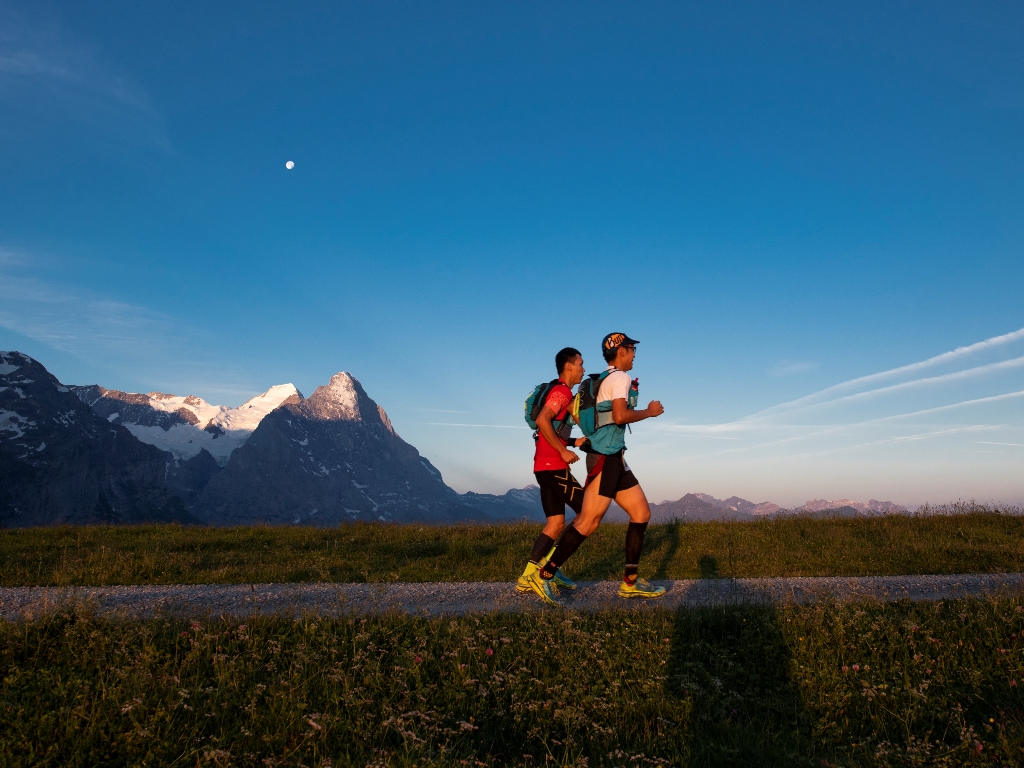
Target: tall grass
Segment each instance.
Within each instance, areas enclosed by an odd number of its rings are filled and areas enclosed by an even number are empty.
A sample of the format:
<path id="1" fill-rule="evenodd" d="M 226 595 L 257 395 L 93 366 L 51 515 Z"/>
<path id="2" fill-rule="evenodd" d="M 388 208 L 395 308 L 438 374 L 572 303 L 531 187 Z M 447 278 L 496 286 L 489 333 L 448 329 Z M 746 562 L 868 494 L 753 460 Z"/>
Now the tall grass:
<path id="1" fill-rule="evenodd" d="M 753 766 L 1021 765 L 1024 761 L 1024 660 L 1021 656 L 1024 610 L 1017 599 L 995 601 L 722 608 L 672 612 L 470 616 L 452 620 L 391 616 L 374 618 L 183 622 L 159 620 L 121 623 L 68 612 L 28 623 L 0 624 L 0 764 L 7 766 L 179 765 L 308 766 L 398 765 Z"/>
<path id="2" fill-rule="evenodd" d="M 200 583 L 452 581 L 503 581 L 515 578 L 521 570 L 540 525 L 429 527 L 361 523 L 330 529 L 278 527 L 209 528 L 169 526 L 104 527 L 100 526 L 0 530 L 0 586 Z M 728 522 L 654 525 L 649 529 L 641 569 L 648 578 L 935 574 L 970 572 L 1007 572 L 1024 570 L 1024 516 L 986 512 L 823 520 L 800 518 L 738 523 Z M 624 525 L 606 524 L 582 546 L 567 567 L 573 577 L 590 581 L 620 577 L 624 563 Z"/>

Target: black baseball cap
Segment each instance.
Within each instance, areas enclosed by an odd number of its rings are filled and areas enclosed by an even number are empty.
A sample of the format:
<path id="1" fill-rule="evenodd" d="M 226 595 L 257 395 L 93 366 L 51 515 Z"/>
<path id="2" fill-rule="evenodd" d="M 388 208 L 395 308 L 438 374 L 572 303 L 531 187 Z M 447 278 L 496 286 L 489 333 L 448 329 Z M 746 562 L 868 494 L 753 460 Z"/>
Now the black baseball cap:
<path id="1" fill-rule="evenodd" d="M 602 351 L 610 351 L 619 347 L 635 345 L 639 343 L 638 341 L 629 337 L 625 334 L 620 332 L 609 333 L 603 340 L 602 345 Z"/>

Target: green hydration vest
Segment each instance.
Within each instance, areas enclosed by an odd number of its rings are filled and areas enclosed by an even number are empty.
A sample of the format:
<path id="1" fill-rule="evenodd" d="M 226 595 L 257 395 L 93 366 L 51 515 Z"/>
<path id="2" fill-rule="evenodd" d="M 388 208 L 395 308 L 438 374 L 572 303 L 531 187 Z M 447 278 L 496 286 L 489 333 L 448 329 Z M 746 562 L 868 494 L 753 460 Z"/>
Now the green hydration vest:
<path id="1" fill-rule="evenodd" d="M 599 374 L 592 374 L 581 383 L 572 406 L 572 415 L 589 441 L 591 451 L 606 455 L 611 455 L 625 448 L 625 439 L 626 425 L 615 425 L 612 414 L 612 401 L 597 402 L 597 396 L 602 383 L 612 371 L 607 370 Z M 638 379 L 633 379 L 627 400 L 627 406 L 631 411 L 636 408 L 638 397 Z"/>
<path id="2" fill-rule="evenodd" d="M 527 424 L 531 429 L 535 430 L 534 439 L 538 439 L 538 426 L 536 420 L 543 408 L 546 400 L 553 388 L 562 382 L 559 378 L 550 382 L 539 384 L 528 394 L 524 404 L 524 417 Z M 557 434 L 567 441 L 571 430 L 571 416 L 568 408 L 561 422 L 552 418 L 552 427 Z M 568 431 L 564 428 L 568 426 Z"/>

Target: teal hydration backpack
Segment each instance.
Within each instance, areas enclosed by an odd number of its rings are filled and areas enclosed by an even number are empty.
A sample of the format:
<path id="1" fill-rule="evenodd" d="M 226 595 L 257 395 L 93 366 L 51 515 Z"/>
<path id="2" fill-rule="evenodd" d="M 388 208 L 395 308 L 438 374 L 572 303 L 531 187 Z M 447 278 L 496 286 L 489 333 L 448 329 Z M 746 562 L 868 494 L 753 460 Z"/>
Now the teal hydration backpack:
<path id="1" fill-rule="evenodd" d="M 601 384 L 611 371 L 606 371 L 599 374 L 591 374 L 580 384 L 571 408 L 572 417 L 580 427 L 584 435 L 588 438 L 593 438 L 600 428 L 614 424 L 611 401 L 606 401 L 598 404 L 597 397 Z M 638 379 L 634 379 L 630 389 L 627 405 L 631 410 L 636 408 L 638 397 Z"/>
<path id="2" fill-rule="evenodd" d="M 532 430 L 537 430 L 538 426 L 536 420 L 543 408 L 548 395 L 555 386 L 561 382 L 558 378 L 553 381 L 537 385 L 526 398 L 524 405 L 524 417 L 527 424 Z M 560 433 L 563 426 L 571 419 L 567 408 L 566 415 L 561 422 L 553 420 L 552 427 L 556 433 Z"/>

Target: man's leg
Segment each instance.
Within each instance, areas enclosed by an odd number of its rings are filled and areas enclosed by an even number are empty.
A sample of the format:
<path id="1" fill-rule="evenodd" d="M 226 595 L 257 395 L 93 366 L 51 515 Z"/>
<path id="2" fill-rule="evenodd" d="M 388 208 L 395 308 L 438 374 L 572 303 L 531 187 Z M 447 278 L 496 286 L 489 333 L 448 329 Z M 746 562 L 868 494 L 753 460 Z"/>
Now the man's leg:
<path id="1" fill-rule="evenodd" d="M 571 525 L 566 528 L 553 554 L 541 571 L 542 578 L 547 579 L 553 578 L 556 572 L 576 550 L 588 536 L 596 530 L 613 500 L 600 494 L 600 482 L 601 476 L 599 472 L 596 477 L 589 479 L 583 498 L 581 510 Z"/>
<path id="2" fill-rule="evenodd" d="M 529 562 L 538 567 L 543 559 L 551 553 L 556 541 L 564 529 L 565 514 L 547 517 L 546 523 L 542 531 L 534 543 Z"/>
<path id="3" fill-rule="evenodd" d="M 651 516 L 649 504 L 641 487 L 638 484 L 618 492 L 615 497 L 616 503 L 626 511 L 630 519 L 627 529 L 625 546 L 626 560 L 624 579 L 619 591 L 620 597 L 637 597 L 654 598 L 662 596 L 665 592 L 664 587 L 654 587 L 638 577 L 639 562 L 641 557 L 646 530 Z"/>
<path id="4" fill-rule="evenodd" d="M 650 510 L 648 501 L 641 487 L 637 485 L 619 492 L 616 496 L 616 503 L 626 511 L 630 519 L 627 529 L 625 545 L 626 561 L 624 579 L 626 583 L 631 585 L 635 583 L 637 578 L 640 558 L 642 552 L 645 534 L 650 518 Z"/>

